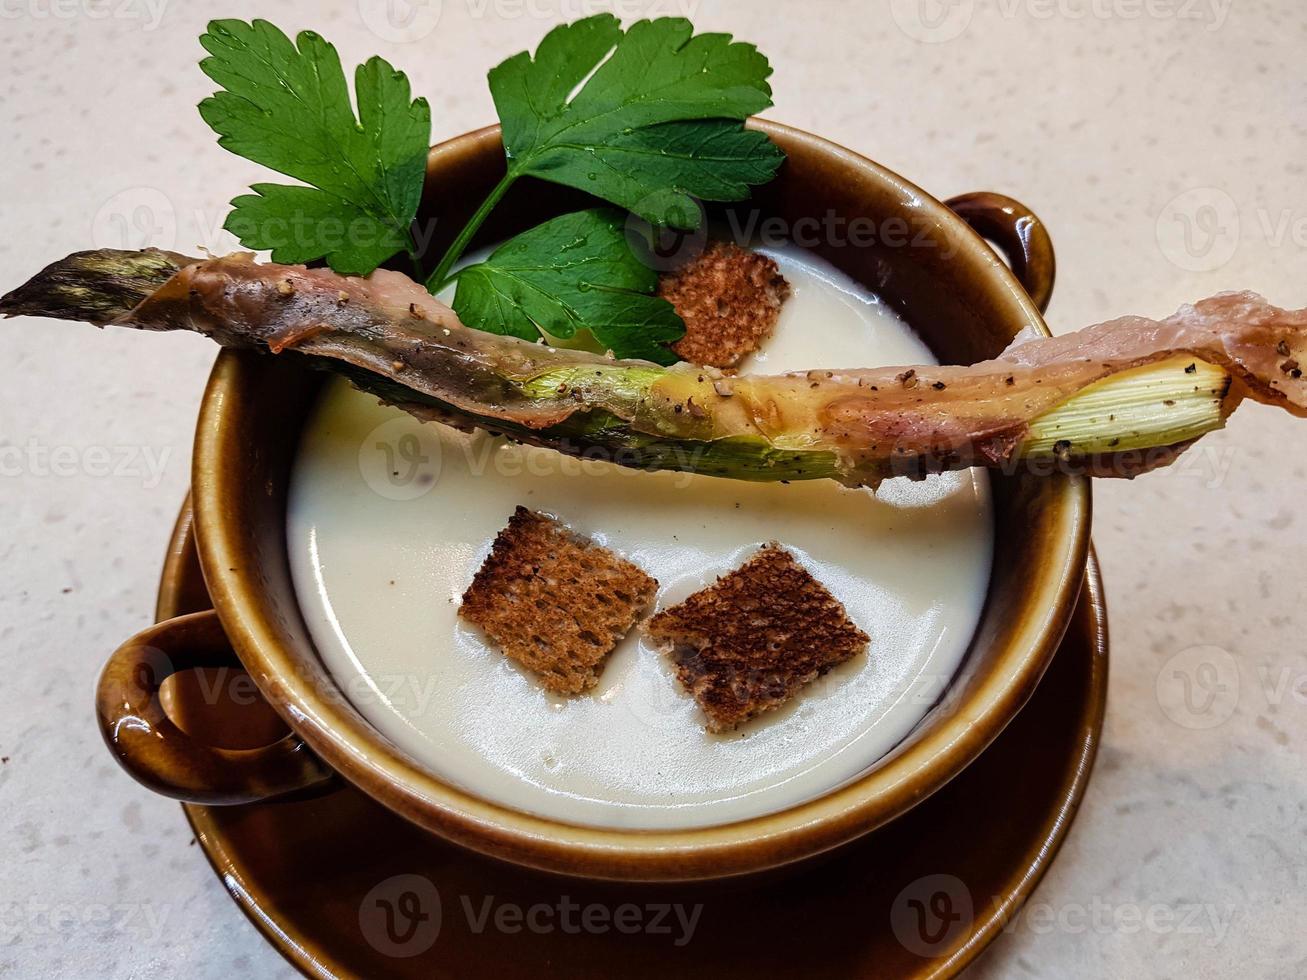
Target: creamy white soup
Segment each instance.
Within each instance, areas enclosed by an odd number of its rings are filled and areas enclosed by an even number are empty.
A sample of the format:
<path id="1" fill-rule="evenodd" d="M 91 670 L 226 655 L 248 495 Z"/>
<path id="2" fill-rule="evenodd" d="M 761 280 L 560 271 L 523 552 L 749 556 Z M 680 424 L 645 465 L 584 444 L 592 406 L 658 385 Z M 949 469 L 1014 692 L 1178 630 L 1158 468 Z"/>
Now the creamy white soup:
<path id="1" fill-rule="evenodd" d="M 819 795 L 866 771 L 905 737 L 943 691 L 967 650 L 985 595 L 991 566 L 992 528 L 987 476 L 980 471 L 945 474 L 920 482 L 889 480 L 875 493 L 831 483 L 754 484 L 674 473 L 642 473 L 425 424 L 332 380 L 306 428 L 293 473 L 288 511 L 288 542 L 297 595 L 321 657 L 361 713 L 398 747 L 439 776 L 489 800 L 554 819 L 610 828 L 685 828 L 715 825 L 777 811 Z M 806 687 L 791 703 L 723 736 L 707 734 L 699 708 L 678 686 L 666 658 L 636 629 L 617 647 L 592 692 L 572 698 L 554 696 L 457 616 L 458 600 L 518 504 L 546 512 L 639 564 L 659 581 L 655 609 L 673 604 L 737 566 L 766 541 L 779 540 L 835 595 L 870 638 L 869 650 Z M 934 363 L 928 350 L 886 306 L 836 269 L 796 249 L 769 250 L 794 288 L 771 341 L 742 369 L 767 373 L 815 367 Z"/>

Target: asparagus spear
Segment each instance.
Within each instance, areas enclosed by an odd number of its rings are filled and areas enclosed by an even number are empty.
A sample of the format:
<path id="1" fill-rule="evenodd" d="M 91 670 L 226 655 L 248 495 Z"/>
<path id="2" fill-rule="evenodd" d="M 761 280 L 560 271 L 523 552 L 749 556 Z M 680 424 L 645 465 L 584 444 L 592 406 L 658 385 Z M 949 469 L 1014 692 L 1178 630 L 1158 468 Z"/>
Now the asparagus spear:
<path id="1" fill-rule="evenodd" d="M 74 253 L 0 300 L 0 311 L 163 330 L 194 329 L 228 346 L 267 350 L 346 375 L 354 385 L 420 417 L 466 428 L 479 427 L 563 452 L 646 469 L 674 469 L 748 480 L 834 479 L 849 485 L 875 485 L 880 479 L 976 465 L 1128 476 L 1169 461 L 1192 440 L 1221 426 L 1242 397 L 1249 396 L 1307 415 L 1307 392 L 1294 356 L 1307 345 L 1307 312 L 1287 314 L 1248 294 L 1213 298 L 1166 321 L 1122 320 L 1063 338 L 1033 340 L 996 360 L 969 367 L 927 367 L 803 372 L 771 377 L 733 376 L 684 364 L 670 368 L 545 346 L 468 329 L 442 304 L 401 274 L 381 271 L 364 280 L 301 267 L 254 263 L 247 255 L 200 261 L 164 251 Z"/>

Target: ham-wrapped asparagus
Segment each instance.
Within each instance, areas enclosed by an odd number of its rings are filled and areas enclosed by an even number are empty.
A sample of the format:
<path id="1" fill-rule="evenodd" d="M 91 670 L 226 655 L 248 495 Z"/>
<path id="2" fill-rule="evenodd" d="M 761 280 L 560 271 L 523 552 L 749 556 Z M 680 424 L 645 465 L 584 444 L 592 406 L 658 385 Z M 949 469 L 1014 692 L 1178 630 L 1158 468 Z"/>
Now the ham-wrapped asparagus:
<path id="1" fill-rule="evenodd" d="M 1056 338 L 1029 339 L 991 361 L 965 366 L 909 366 L 869 369 L 834 368 L 772 376 L 731 376 L 686 364 L 665 367 L 532 343 L 466 328 L 447 306 L 399 272 L 379 271 L 366 279 L 341 276 L 324 269 L 257 263 L 247 254 L 200 260 L 166 252 L 103 250 L 71 254 L 0 300 L 0 313 L 38 315 L 157 330 L 192 330 L 228 346 L 294 356 L 346 375 L 355 385 L 421 418 L 490 430 L 561 451 L 648 469 L 676 469 L 749 480 L 834 479 L 848 485 L 873 485 L 883 478 L 974 466 L 1128 476 L 1168 462 L 1192 440 L 1219 427 L 1245 396 L 1307 416 L 1307 311 L 1284 312 L 1251 293 L 1223 294 L 1184 308 L 1166 320 L 1125 317 Z"/>

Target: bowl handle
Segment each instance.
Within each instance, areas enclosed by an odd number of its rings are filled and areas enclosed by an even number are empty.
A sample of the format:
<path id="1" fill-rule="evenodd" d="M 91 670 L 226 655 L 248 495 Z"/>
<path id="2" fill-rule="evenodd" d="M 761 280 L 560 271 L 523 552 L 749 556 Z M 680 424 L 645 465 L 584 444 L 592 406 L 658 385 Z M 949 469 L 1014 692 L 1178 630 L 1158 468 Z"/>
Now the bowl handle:
<path id="1" fill-rule="evenodd" d="M 174 673 L 196 667 L 240 667 L 215 611 L 209 610 L 181 616 L 156 624 L 131 638 L 111 655 L 102 672 L 97 687 L 97 714 L 104 739 L 122 767 L 140 782 L 160 794 L 191 803 L 212 805 L 250 803 L 313 788 L 327 788 L 339 778 L 292 733 L 269 744 L 254 749 L 229 749 L 204 744 L 186 733 L 169 718 L 159 697 L 163 681 Z"/>
<path id="2" fill-rule="evenodd" d="M 1005 254 L 1015 274 L 1041 313 L 1047 310 L 1054 286 L 1056 268 L 1054 248 L 1045 225 L 1028 207 L 1010 197 L 992 192 L 976 192 L 950 198 L 945 203 L 973 228 L 981 236 L 997 245 Z"/>

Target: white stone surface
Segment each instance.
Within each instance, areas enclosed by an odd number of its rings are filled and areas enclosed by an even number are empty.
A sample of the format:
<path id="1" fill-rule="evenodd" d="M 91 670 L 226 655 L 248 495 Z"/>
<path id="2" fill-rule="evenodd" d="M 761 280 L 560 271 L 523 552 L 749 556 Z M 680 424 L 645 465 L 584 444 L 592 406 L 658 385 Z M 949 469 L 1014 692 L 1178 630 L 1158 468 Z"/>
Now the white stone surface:
<path id="1" fill-rule="evenodd" d="M 1058 244 L 1061 275 L 1049 322 L 1059 331 L 1125 312 L 1165 315 L 1179 303 L 1227 288 L 1257 288 L 1282 305 L 1307 306 L 1307 89 L 1302 68 L 1307 9 L 1281 0 L 897 0 L 890 2 L 625 0 L 623 15 L 687 9 L 700 29 L 724 29 L 758 43 L 775 64 L 776 118 L 822 134 L 891 166 L 940 197 L 981 188 L 1013 193 L 1044 216 Z M 1103 750 L 1087 798 L 1065 849 L 1026 912 L 972 971 L 977 977 L 1295 977 L 1307 974 L 1307 650 L 1303 643 L 1307 519 L 1300 517 L 1307 431 L 1284 415 L 1252 406 L 1203 444 L 1190 466 L 1096 488 L 1095 536 L 1106 577 L 1113 635 L 1111 697 Z M 272 975 L 289 971 L 225 896 L 173 805 L 133 785 L 108 757 L 93 724 L 90 691 L 105 654 L 148 621 L 163 543 L 187 482 L 193 418 L 213 350 L 197 336 L 148 336 L 49 322 L 0 323 L 0 652 L 0 976 Z M 229 198 L 265 172 L 220 150 L 192 107 L 211 89 L 197 69 L 197 37 L 209 17 L 271 15 L 285 28 L 315 27 L 336 42 L 349 64 L 382 52 L 432 100 L 436 139 L 492 120 L 483 71 L 509 53 L 533 45 L 550 25 L 598 6 L 578 0 L 445 0 L 437 26 L 420 41 L 396 42 L 367 29 L 363 13 L 386 34 L 383 1 L 258 4 L 152 0 L 3 0 L 0 20 L 0 285 L 11 286 L 54 257 L 92 244 L 166 243 L 228 247 L 216 234 Z M 1189 712 L 1181 699 L 1184 682 L 1226 685 L 1206 715 Z M 1196 223 L 1186 250 L 1181 221 Z"/>

